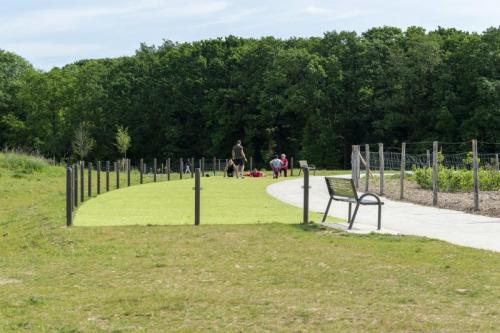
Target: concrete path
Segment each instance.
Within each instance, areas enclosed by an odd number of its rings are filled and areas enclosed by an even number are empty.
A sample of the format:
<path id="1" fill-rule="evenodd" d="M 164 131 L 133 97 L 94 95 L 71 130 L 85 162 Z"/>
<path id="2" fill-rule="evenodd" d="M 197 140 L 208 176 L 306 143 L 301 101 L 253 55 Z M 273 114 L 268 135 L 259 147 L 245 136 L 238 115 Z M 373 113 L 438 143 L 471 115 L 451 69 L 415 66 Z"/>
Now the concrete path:
<path id="1" fill-rule="evenodd" d="M 500 252 L 500 218 L 495 218 L 471 214 L 450 210 L 418 205 L 405 202 L 395 201 L 383 198 L 384 204 L 382 211 L 382 232 L 398 234 L 422 236 L 443 240 L 455 244 Z M 287 203 L 300 207 L 303 203 L 303 178 L 276 183 L 267 187 L 267 192 L 272 196 Z M 324 178 L 319 176 L 310 176 L 310 210 L 316 212 L 325 212 L 329 197 Z M 376 230 L 377 210 L 376 206 L 360 206 L 354 225 L 353 232 L 368 232 Z M 328 215 L 347 219 L 348 209 L 347 203 L 333 201 Z M 345 229 L 345 225 L 339 224 L 331 225 Z"/>

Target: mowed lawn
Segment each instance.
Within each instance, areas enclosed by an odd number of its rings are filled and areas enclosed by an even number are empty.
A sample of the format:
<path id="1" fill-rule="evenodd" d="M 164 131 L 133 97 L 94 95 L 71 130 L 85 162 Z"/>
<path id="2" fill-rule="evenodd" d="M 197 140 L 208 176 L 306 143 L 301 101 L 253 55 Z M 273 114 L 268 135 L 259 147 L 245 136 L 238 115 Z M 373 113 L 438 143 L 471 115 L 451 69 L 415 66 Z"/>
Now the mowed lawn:
<path id="1" fill-rule="evenodd" d="M 176 181 L 151 183 L 138 186 L 133 186 L 109 192 L 87 201 L 76 211 L 74 226 L 134 225 L 179 224 L 194 224 L 194 179 L 185 179 Z M 277 181 L 271 177 L 235 179 L 219 176 L 215 177 L 202 177 L 201 182 L 201 224 L 210 224 L 300 223 L 302 219 L 302 209 L 281 202 L 266 193 L 266 187 L 270 184 Z M 317 221 L 321 219 L 321 214 L 311 213 L 311 219 Z"/>
<path id="2" fill-rule="evenodd" d="M 306 226 L 285 223 L 184 225 L 65 227 L 64 169 L 50 166 L 39 172 L 30 173 L 2 168 L 0 162 L 0 332 L 198 332 L 205 331 L 244 332 L 262 331 L 325 332 L 404 332 L 427 331 L 495 332 L 500 326 L 500 254 L 452 245 L 441 241 L 422 238 L 375 235 L 353 235 L 322 228 L 314 224 Z"/>

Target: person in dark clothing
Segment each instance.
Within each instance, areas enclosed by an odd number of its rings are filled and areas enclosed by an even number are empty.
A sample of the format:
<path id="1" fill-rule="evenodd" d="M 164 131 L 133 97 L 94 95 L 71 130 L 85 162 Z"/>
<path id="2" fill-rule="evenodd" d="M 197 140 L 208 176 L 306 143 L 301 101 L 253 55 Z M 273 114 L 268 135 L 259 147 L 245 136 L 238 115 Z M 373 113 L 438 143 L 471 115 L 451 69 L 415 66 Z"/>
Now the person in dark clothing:
<path id="1" fill-rule="evenodd" d="M 236 167 L 236 178 L 240 178 L 238 177 L 244 178 L 243 174 L 244 168 L 244 163 L 247 161 L 242 144 L 241 145 L 241 140 L 237 140 L 236 145 L 233 146 L 232 151 L 232 158 Z"/>

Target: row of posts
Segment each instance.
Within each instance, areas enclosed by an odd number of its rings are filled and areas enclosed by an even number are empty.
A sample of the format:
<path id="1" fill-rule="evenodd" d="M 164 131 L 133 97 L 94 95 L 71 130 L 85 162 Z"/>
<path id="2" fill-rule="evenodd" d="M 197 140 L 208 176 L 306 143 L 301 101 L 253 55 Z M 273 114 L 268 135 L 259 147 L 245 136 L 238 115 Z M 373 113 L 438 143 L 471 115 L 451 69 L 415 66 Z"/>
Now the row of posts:
<path id="1" fill-rule="evenodd" d="M 370 167 L 370 144 L 365 144 L 365 158 L 363 159 L 361 152 L 360 145 L 352 145 L 351 161 L 352 171 L 352 178 L 356 187 L 359 188 L 361 163 L 365 165 L 365 192 L 369 192 L 369 184 L 372 173 Z M 438 141 L 433 141 L 432 161 L 429 149 L 426 153 L 427 157 L 427 166 L 432 168 L 432 198 L 433 206 L 437 206 L 438 202 L 439 181 L 439 171 L 438 150 L 439 146 Z M 473 177 L 474 211 L 479 210 L 479 181 L 478 172 L 479 168 L 478 161 L 478 153 L 477 140 L 473 139 L 472 142 L 473 164 L 472 162 Z M 400 193 L 399 198 L 404 200 L 404 194 L 406 163 L 406 142 L 403 142 L 401 146 L 400 179 Z M 378 143 L 379 163 L 379 194 L 384 196 L 384 168 L 385 164 L 384 157 L 384 147 L 383 143 Z M 499 171 L 499 157 L 497 153 L 495 157 L 496 163 L 496 170 Z"/>
<path id="2" fill-rule="evenodd" d="M 73 212 L 76 207 L 85 200 L 85 181 L 84 177 L 85 171 L 85 162 L 81 161 L 67 167 L 66 174 L 66 198 L 67 226 L 73 225 Z M 195 198 L 195 225 L 199 224 L 199 189 L 200 191 L 199 181 L 196 177 L 205 176 L 205 157 L 198 160 L 199 164 L 193 173 L 190 169 L 191 178 L 195 178 L 195 190 L 198 190 L 198 194 Z M 115 182 L 116 189 L 120 189 L 120 175 L 121 163 L 124 163 L 124 169 L 126 173 L 127 186 L 131 186 L 131 159 L 114 162 Z M 94 166 L 92 162 L 87 162 L 87 197 L 93 197 L 92 186 L 92 174 Z M 102 162 L 98 161 L 96 165 L 96 195 L 101 194 L 101 182 Z M 110 189 L 110 181 L 111 165 L 110 161 L 106 161 L 104 170 L 105 174 L 105 187 L 107 193 Z M 165 172 L 167 177 L 167 181 L 171 181 L 171 160 L 169 157 L 161 167 L 162 173 Z M 147 166 L 143 159 L 139 160 L 139 181 L 142 185 L 144 181 L 144 175 L 147 171 Z M 215 177 L 218 165 L 218 171 L 222 171 L 221 160 L 214 157 L 212 171 Z M 184 158 L 179 158 L 179 178 L 183 180 L 184 172 Z M 157 177 L 158 165 L 156 157 L 153 161 L 153 182 L 157 182 Z M 250 156 L 250 171 L 253 167 L 253 158 Z M 293 177 L 293 158 L 291 158 L 291 174 Z M 195 159 L 191 158 L 189 162 L 194 167 Z M 227 166 L 227 160 L 225 162 Z"/>

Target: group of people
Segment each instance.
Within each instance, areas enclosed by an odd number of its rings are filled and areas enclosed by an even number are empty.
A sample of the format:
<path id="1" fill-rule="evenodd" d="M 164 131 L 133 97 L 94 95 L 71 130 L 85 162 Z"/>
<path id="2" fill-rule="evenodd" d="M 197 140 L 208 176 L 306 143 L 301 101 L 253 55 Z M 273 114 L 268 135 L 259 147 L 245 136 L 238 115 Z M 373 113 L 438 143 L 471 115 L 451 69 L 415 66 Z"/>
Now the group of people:
<path id="1" fill-rule="evenodd" d="M 229 177 L 244 178 L 244 176 L 255 177 L 263 177 L 266 175 L 264 173 L 255 168 L 248 173 L 244 174 L 244 167 L 247 160 L 243 147 L 240 140 L 238 140 L 232 149 L 232 158 L 228 160 L 225 169 L 225 174 Z M 273 173 L 273 178 L 278 178 L 282 174 L 287 177 L 288 164 L 288 160 L 285 154 L 281 154 L 281 156 L 276 155 L 269 163 Z"/>

